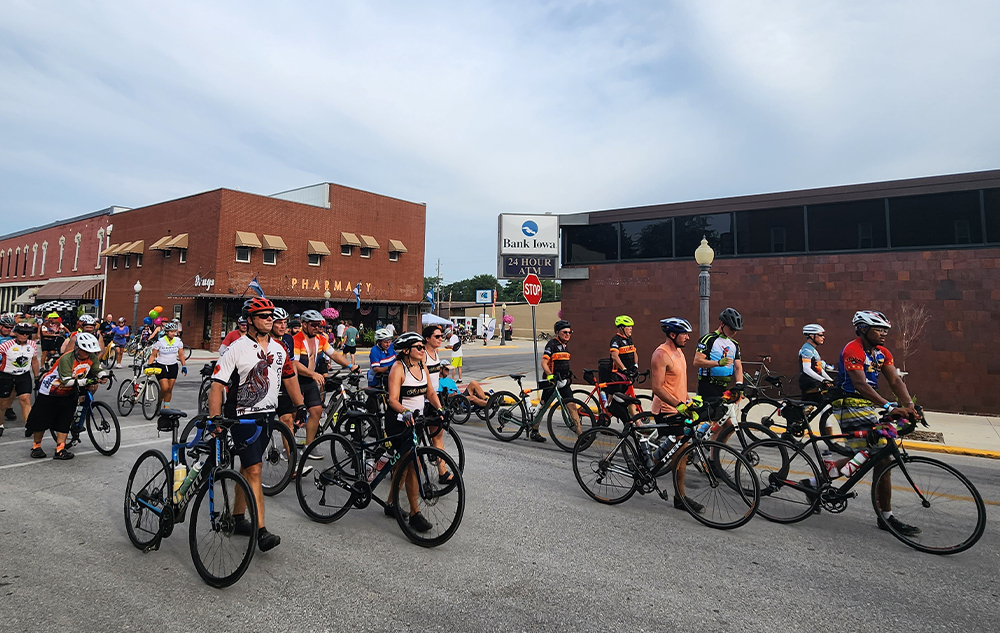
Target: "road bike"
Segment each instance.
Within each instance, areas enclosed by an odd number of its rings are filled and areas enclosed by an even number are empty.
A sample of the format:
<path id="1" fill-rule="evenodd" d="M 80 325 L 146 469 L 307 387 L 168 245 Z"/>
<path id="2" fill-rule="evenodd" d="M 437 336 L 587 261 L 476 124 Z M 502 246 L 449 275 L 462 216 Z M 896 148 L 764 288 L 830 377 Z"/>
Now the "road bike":
<path id="1" fill-rule="evenodd" d="M 180 418 L 187 416 L 182 410 L 162 409 L 157 424 L 158 431 L 171 431 L 172 458 L 169 462 L 160 450 L 148 450 L 137 459 L 129 475 L 124 502 L 124 515 L 128 536 L 133 545 L 145 553 L 159 549 L 162 539 L 171 535 L 175 525 L 184 522 L 190 504 L 189 546 L 196 570 L 206 583 L 214 587 L 227 587 L 238 581 L 247 570 L 256 549 L 258 529 L 256 502 L 249 484 L 232 466 L 232 453 L 245 447 L 235 447 L 228 431 L 237 424 L 256 424 L 255 420 L 236 420 L 199 416 L 195 418 L 198 433 L 189 444 L 178 443 L 177 433 Z M 245 500 L 250 529 L 242 533 L 236 531 L 238 517 L 233 511 L 238 496 Z M 247 440 L 246 445 L 252 443 L 261 431 Z M 189 470 L 186 466 L 187 458 L 193 461 Z"/>
<path id="2" fill-rule="evenodd" d="M 137 402 L 141 407 L 144 417 L 148 420 L 152 420 L 156 415 L 160 406 L 160 391 L 157 376 L 161 373 L 161 369 L 157 367 L 147 367 L 142 370 L 140 379 L 138 369 L 142 366 L 136 366 L 136 372 L 133 378 L 122 381 L 118 391 L 117 403 L 118 411 L 122 416 L 129 416 Z"/>
<path id="3" fill-rule="evenodd" d="M 581 434 L 574 447 L 572 460 L 574 474 L 579 484 L 590 497 L 601 503 L 612 505 L 622 503 L 638 492 L 643 495 L 656 492 L 665 502 L 669 496 L 657 478 L 671 475 L 676 503 L 700 522 L 715 529 L 734 529 L 747 523 L 757 511 L 760 498 L 759 484 L 752 465 L 740 452 L 724 444 L 709 440 L 711 423 L 708 419 L 711 409 L 707 405 L 686 414 L 659 418 L 651 413 L 641 413 L 625 423 L 623 431 L 599 425 Z M 635 404 L 635 399 L 616 393 L 613 398 L 623 404 Z M 662 451 L 658 462 L 653 456 Z M 656 440 L 660 440 L 661 446 L 657 448 Z"/>
<path id="4" fill-rule="evenodd" d="M 916 421 L 892 420 L 886 415 L 874 429 L 831 436 L 837 438 L 865 438 L 867 459 L 839 485 L 835 485 L 836 464 L 824 462 L 819 445 L 827 437 L 814 435 L 807 427 L 808 439 L 799 444 L 783 439 L 767 439 L 750 445 L 744 452 L 757 474 L 761 488 L 760 514 L 769 520 L 780 523 L 794 523 L 810 517 L 820 508 L 834 514 L 845 512 L 849 500 L 858 497 L 855 489 L 870 472 L 874 472 L 871 487 L 871 501 L 881 526 L 902 542 L 918 551 L 935 554 L 953 554 L 967 550 L 977 542 L 984 532 L 986 522 L 985 503 L 975 486 L 956 468 L 938 460 L 909 454 L 898 439 L 915 431 Z M 904 534 L 891 522 L 881 520 L 879 494 L 889 494 L 893 516 L 921 530 L 916 534 Z"/>
<path id="5" fill-rule="evenodd" d="M 771 355 L 758 355 L 759 361 L 744 362 L 744 394 L 751 403 L 760 398 L 784 397 L 784 377 L 771 371 L 766 364 L 772 360 Z M 754 365 L 756 369 L 752 374 L 747 370 Z"/>
<path id="6" fill-rule="evenodd" d="M 608 400 L 608 387 L 612 387 L 612 392 L 618 387 L 623 388 L 626 396 L 636 399 L 640 404 L 636 405 L 639 412 L 652 410 L 652 395 L 636 395 L 634 391 L 634 385 L 641 384 L 647 380 L 650 374 L 649 370 L 629 376 L 628 380 L 615 380 L 603 381 L 599 379 L 600 370 L 584 369 L 584 381 L 594 387 L 590 390 L 578 388 L 573 390 L 574 397 L 580 400 L 586 406 L 597 413 L 597 422 L 603 426 L 609 426 L 613 417 L 624 423 L 630 418 L 627 407 L 619 406 L 612 400 Z"/>
<path id="7" fill-rule="evenodd" d="M 113 376 L 110 372 L 100 371 L 96 380 L 72 379 L 82 400 L 76 410 L 66 443 L 66 448 L 72 448 L 80 443 L 84 428 L 96 450 L 103 455 L 108 456 L 113 455 L 120 448 L 121 434 L 119 421 L 115 413 L 108 404 L 94 399 L 93 393 L 88 387 L 107 380 L 109 390 Z M 56 439 L 56 431 L 50 430 L 53 439 Z"/>
<path id="8" fill-rule="evenodd" d="M 373 441 L 358 441 L 337 433 L 320 436 L 304 450 L 296 479 L 296 491 L 301 508 L 312 520 L 323 523 L 335 522 L 353 507 L 363 509 L 374 501 L 394 517 L 403 533 L 411 542 L 424 547 L 433 547 L 443 544 L 455 534 L 463 518 L 466 494 L 461 468 L 448 453 L 421 443 L 420 435 L 426 433 L 425 422 L 418 412 L 413 419 L 413 425 L 398 434 Z M 418 531 L 409 521 L 409 517 L 418 511 L 432 526 L 428 531 Z M 375 488 L 391 474 L 390 497 L 392 504 L 375 494 Z M 404 481 L 411 471 L 414 475 L 410 484 L 415 486 L 416 507 L 412 506 Z M 304 469 L 309 455 L 322 456 L 318 466 L 309 474 Z M 401 453 L 395 446 L 410 444 L 410 448 Z M 446 472 L 442 475 L 439 468 L 442 463 Z"/>
<path id="9" fill-rule="evenodd" d="M 107 370 L 113 368 L 116 362 L 118 345 L 113 342 L 113 340 L 107 343 L 103 352 L 99 356 L 99 360 L 102 368 Z"/>
<path id="10" fill-rule="evenodd" d="M 563 399 L 558 387 L 559 381 L 541 381 L 535 390 L 523 388 L 522 383 L 525 374 L 508 374 L 518 385 L 519 394 L 503 391 L 495 392 L 489 399 L 487 405 L 487 425 L 491 433 L 501 441 L 512 441 L 518 437 L 527 429 L 534 428 L 547 413 L 547 423 L 549 434 L 555 444 L 565 451 L 571 452 L 579 435 L 590 428 L 598 425 L 594 412 L 582 402 L 574 398 Z M 552 393 L 546 401 L 536 408 L 531 406 L 530 398 L 532 392 L 552 388 Z M 567 405 L 575 405 L 579 418 L 578 428 Z"/>
<path id="11" fill-rule="evenodd" d="M 203 415 L 208 413 L 208 399 L 211 388 L 214 371 L 217 361 L 214 360 L 204 364 L 200 371 L 201 381 L 198 392 L 198 414 Z"/>

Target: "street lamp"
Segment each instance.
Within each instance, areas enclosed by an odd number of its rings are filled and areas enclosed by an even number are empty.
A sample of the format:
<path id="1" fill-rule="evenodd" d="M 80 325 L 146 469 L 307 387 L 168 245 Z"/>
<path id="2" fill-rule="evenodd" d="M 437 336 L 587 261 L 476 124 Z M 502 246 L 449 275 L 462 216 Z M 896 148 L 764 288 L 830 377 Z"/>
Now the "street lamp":
<path id="1" fill-rule="evenodd" d="M 134 293 L 134 306 L 133 315 L 132 334 L 134 335 L 136 331 L 139 301 L 139 296 L 142 289 L 141 283 L 137 280 L 133 287 Z"/>
<path id="2" fill-rule="evenodd" d="M 710 272 L 711 265 L 714 260 L 715 252 L 708 244 L 706 237 L 704 235 L 700 245 L 696 250 L 694 254 L 696 262 L 700 270 L 698 280 L 700 303 L 700 328 L 699 337 L 704 336 L 709 330 L 709 325 L 710 321 L 709 314 L 710 280 Z"/>
<path id="3" fill-rule="evenodd" d="M 502 311 L 501 334 L 501 339 L 500 346 L 505 346 L 506 334 L 505 336 L 506 321 L 505 323 L 506 309 L 506 304 L 505 301 L 502 305 Z"/>
<path id="4" fill-rule="evenodd" d="M 328 288 L 324 293 L 325 303 L 325 308 L 330 308 L 330 303 L 331 293 Z"/>

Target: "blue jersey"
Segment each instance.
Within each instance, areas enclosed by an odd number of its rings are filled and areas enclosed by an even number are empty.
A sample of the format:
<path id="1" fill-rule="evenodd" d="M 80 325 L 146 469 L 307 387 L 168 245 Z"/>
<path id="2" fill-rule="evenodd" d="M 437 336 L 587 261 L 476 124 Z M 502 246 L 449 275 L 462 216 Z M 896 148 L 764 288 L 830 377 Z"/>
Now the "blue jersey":
<path id="1" fill-rule="evenodd" d="M 441 377 L 443 378 L 439 378 L 438 383 L 439 392 L 458 393 L 457 385 L 453 379 L 449 378 L 445 378 Z"/>
<path id="2" fill-rule="evenodd" d="M 369 387 L 382 387 L 386 384 L 385 379 L 388 374 L 384 373 L 376 375 L 373 370 L 377 367 L 391 367 L 395 359 L 396 354 L 393 346 L 391 344 L 387 350 L 383 351 L 380 346 L 377 344 L 371 348 L 369 360 L 371 369 L 367 372 L 368 383 Z"/>
<path id="3" fill-rule="evenodd" d="M 700 338 L 696 351 L 702 353 L 710 360 L 716 361 L 726 358 L 731 360 L 724 366 L 719 366 L 708 368 L 698 369 L 699 377 L 732 377 L 734 373 L 735 361 L 741 358 L 739 345 L 735 339 L 724 337 L 718 332 L 714 331 Z"/>

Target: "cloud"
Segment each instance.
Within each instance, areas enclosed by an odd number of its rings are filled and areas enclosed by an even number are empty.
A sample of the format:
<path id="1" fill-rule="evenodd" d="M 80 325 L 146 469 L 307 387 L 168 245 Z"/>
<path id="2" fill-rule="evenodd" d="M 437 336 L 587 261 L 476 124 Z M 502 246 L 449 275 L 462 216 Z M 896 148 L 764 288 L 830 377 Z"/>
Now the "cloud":
<path id="1" fill-rule="evenodd" d="M 121 4 L 112 2 L 8 4 L 0 35 L 0 215 L 11 230 L 116 204 L 134 207 L 222 186 L 268 194 L 326 180 L 428 204 L 427 270 L 441 257 L 444 275 L 451 280 L 493 271 L 497 212 L 568 212 L 990 168 L 996 167 L 1000 132 L 994 122 L 1000 67 L 995 33 L 1000 9 L 989 3 L 882 2 L 742 2 L 514 2 L 416 3 L 358 2 Z"/>

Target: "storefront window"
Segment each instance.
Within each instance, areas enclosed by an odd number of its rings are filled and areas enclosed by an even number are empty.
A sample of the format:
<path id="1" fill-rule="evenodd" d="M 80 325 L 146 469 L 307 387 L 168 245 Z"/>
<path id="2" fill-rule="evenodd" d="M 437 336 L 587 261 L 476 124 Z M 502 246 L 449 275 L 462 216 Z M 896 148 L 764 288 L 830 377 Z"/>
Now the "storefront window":
<path id="1" fill-rule="evenodd" d="M 673 257 L 673 224 L 671 218 L 662 220 L 621 222 L 621 259 L 665 259 Z"/>
<path id="2" fill-rule="evenodd" d="M 734 244 L 732 228 L 732 213 L 703 215 L 675 218 L 675 253 L 678 258 L 692 258 L 703 237 L 707 238 L 709 245 L 715 250 L 716 256 L 734 254 Z"/>
<path id="3" fill-rule="evenodd" d="M 887 238 L 884 199 L 817 205 L 807 206 L 809 252 L 815 252 L 883 248 L 887 248 Z"/>
<path id="4" fill-rule="evenodd" d="M 737 234 L 737 242 L 739 254 L 758 254 L 792 252 L 801 252 L 805 250 L 805 230 L 803 208 L 800 206 L 777 209 L 771 209 L 736 212 Z"/>
<path id="5" fill-rule="evenodd" d="M 569 226 L 563 227 L 564 253 L 564 263 L 586 263 L 618 260 L 618 223 L 613 224 L 600 224 L 585 226 Z"/>
<path id="6" fill-rule="evenodd" d="M 983 191 L 983 197 L 985 210 L 986 230 L 986 240 L 991 243 L 1000 243 L 1000 189 L 992 189 Z"/>
<path id="7" fill-rule="evenodd" d="M 963 192 L 906 197 L 889 199 L 891 243 L 893 248 L 904 247 L 943 246 L 982 243 L 983 239 L 978 191 Z"/>

